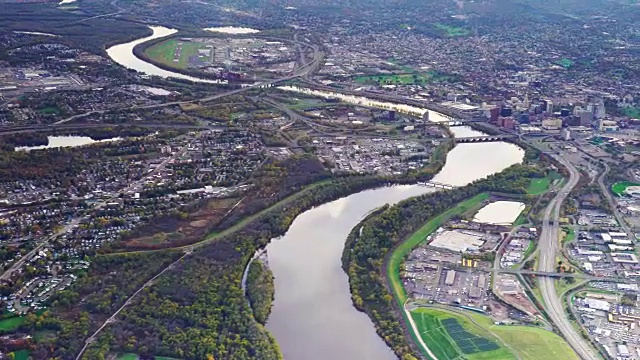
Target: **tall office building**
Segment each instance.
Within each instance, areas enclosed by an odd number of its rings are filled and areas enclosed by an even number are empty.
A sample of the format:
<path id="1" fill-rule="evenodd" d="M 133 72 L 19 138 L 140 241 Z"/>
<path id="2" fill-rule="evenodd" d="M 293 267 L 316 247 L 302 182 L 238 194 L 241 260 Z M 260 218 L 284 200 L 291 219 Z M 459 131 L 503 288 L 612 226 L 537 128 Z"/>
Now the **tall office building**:
<path id="1" fill-rule="evenodd" d="M 601 98 L 599 101 L 593 105 L 594 110 L 593 112 L 596 119 L 601 119 L 605 117 L 606 113 L 604 102 Z"/>
<path id="2" fill-rule="evenodd" d="M 591 126 L 591 124 L 593 116 L 593 112 L 587 109 L 576 108 L 575 115 L 579 117 L 580 119 L 580 126 L 587 126 L 587 127 Z"/>

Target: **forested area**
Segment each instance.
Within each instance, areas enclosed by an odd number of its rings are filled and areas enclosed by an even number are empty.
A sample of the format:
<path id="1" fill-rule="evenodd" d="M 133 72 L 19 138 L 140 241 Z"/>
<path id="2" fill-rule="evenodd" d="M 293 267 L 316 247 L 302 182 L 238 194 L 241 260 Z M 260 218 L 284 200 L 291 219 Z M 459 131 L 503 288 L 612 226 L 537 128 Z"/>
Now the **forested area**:
<path id="1" fill-rule="evenodd" d="M 117 137 L 138 137 L 147 135 L 153 132 L 154 129 L 138 127 L 127 127 L 115 126 L 113 127 L 95 128 L 75 129 L 71 130 L 67 129 L 54 129 L 50 131 L 42 132 L 37 132 L 19 133 L 0 136 L 0 149 L 4 151 L 13 151 L 15 147 L 47 145 L 49 136 L 87 136 L 94 140 L 102 140 Z"/>
<path id="2" fill-rule="evenodd" d="M 53 336 L 42 337 L 42 340 L 36 343 L 32 355 L 36 359 L 69 359 L 74 357 L 83 345 L 85 338 L 94 331 L 125 302 L 127 298 L 148 280 L 180 257 L 183 253 L 176 251 L 165 251 L 152 253 L 99 256 L 94 258 L 89 271 L 78 275 L 78 279 L 69 289 L 61 291 L 52 298 L 50 309 L 40 316 L 30 313 L 21 329 L 33 334 L 52 332 Z"/>
<path id="3" fill-rule="evenodd" d="M 418 351 L 411 347 L 403 330 L 402 318 L 386 285 L 383 266 L 386 258 L 394 247 L 424 224 L 427 220 L 443 212 L 462 201 L 483 192 L 494 192 L 524 194 L 531 178 L 543 176 L 542 172 L 536 168 L 522 165 L 514 165 L 503 172 L 463 187 L 428 194 L 406 200 L 394 206 L 388 207 L 360 223 L 349 235 L 343 256 L 343 267 L 349 277 L 353 303 L 358 309 L 367 313 L 374 323 L 378 333 L 399 357 L 407 358 Z"/>
<path id="4" fill-rule="evenodd" d="M 116 43 L 123 42 L 151 34 L 151 30 L 147 27 L 137 23 L 106 18 L 96 18 L 86 21 L 80 21 L 88 17 L 76 13 L 63 10 L 59 8 L 54 4 L 37 4 L 3 3 L 0 15 L 0 31 L 15 31 L 13 30 L 53 33 L 64 37 L 60 41 L 73 47 L 81 48 L 94 53 L 103 53 L 105 48 Z M 11 57 L 4 52 L 0 51 L 0 60 L 11 60 Z"/>
<path id="5" fill-rule="evenodd" d="M 3 147 L 12 146 L 5 142 L 0 144 L 0 181 L 31 180 L 73 181 L 74 177 L 87 169 L 98 166 L 102 166 L 108 157 L 148 153 L 155 151 L 161 144 L 160 142 L 148 141 L 144 139 L 124 139 L 115 143 L 108 143 L 95 144 L 90 147 L 65 147 L 48 149 L 48 151 L 25 151 L 3 150 Z M 36 137 L 31 140 L 36 141 Z"/>
<path id="6" fill-rule="evenodd" d="M 255 321 L 242 291 L 241 281 L 245 266 L 257 249 L 265 246 L 271 239 L 284 234 L 295 217 L 305 210 L 343 196 L 383 184 L 382 180 L 375 177 L 353 177 L 335 179 L 306 190 L 290 202 L 260 217 L 233 234 L 218 239 L 201 247 L 156 281 L 154 285 L 142 293 L 120 315 L 118 321 L 107 327 L 97 341 L 85 355 L 84 359 L 99 359 L 113 352 L 136 352 L 146 356 L 151 354 L 178 358 L 203 359 L 207 357 L 237 359 L 276 359 L 279 355 L 277 346 L 259 323 Z"/>
<path id="7" fill-rule="evenodd" d="M 265 324 L 270 313 L 275 291 L 273 276 L 268 266 L 258 259 L 253 261 L 249 267 L 246 283 L 246 288 L 247 296 L 253 312 L 254 317 L 260 324 Z"/>

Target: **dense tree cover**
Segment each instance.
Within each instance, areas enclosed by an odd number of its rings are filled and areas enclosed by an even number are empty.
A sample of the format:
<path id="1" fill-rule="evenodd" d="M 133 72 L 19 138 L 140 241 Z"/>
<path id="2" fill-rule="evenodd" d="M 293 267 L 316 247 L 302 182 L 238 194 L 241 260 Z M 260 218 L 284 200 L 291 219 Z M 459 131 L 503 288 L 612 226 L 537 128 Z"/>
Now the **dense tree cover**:
<path id="1" fill-rule="evenodd" d="M 201 247 L 156 281 L 154 285 L 140 294 L 133 304 L 122 312 L 118 321 L 106 328 L 95 344 L 91 346 L 85 357 L 87 359 L 100 359 L 112 352 L 129 352 L 134 350 L 145 355 L 151 354 L 188 359 L 202 359 L 208 357 L 234 359 L 270 359 L 279 357 L 276 345 L 255 319 L 241 289 L 241 281 L 245 266 L 256 250 L 263 247 L 273 238 L 283 235 L 295 217 L 307 209 L 358 191 L 382 185 L 387 181 L 376 177 L 344 177 L 321 183 L 302 192 L 294 199 L 261 216 L 238 231 Z"/>
<path id="2" fill-rule="evenodd" d="M 37 331 L 48 330 L 54 332 L 55 337 L 47 337 L 37 343 L 32 355 L 37 359 L 73 359 L 82 346 L 86 337 L 95 330 L 112 314 L 144 283 L 182 255 L 178 250 L 152 253 L 99 256 L 94 259 L 88 271 L 78 275 L 78 280 L 68 289 L 60 292 L 50 299 L 50 310 L 41 316 L 30 313 L 22 329 L 33 333 Z"/>
<path id="3" fill-rule="evenodd" d="M 273 276 L 269 268 L 261 260 L 254 260 L 249 267 L 246 283 L 246 291 L 249 302 L 253 312 L 254 317 L 260 324 L 265 324 L 270 313 L 275 291 Z"/>
<path id="4" fill-rule="evenodd" d="M 239 230 L 198 248 L 154 281 L 153 285 L 141 292 L 120 314 L 117 321 L 108 325 L 84 355 L 84 359 L 103 359 L 113 352 L 135 352 L 145 356 L 153 354 L 186 359 L 222 358 L 233 359 L 279 359 L 280 355 L 276 343 L 255 319 L 241 288 L 242 276 L 247 263 L 256 250 L 263 247 L 273 238 L 283 235 L 297 215 L 310 208 L 352 193 L 394 182 L 413 182 L 416 178 L 399 179 L 370 176 L 350 176 L 329 178 L 329 174 L 317 167 L 317 160 L 307 157 L 300 157 L 288 164 L 272 163 L 256 178 L 264 184 L 258 187 L 265 197 L 277 199 L 301 188 L 310 181 L 328 178 L 323 182 L 317 182 L 267 213 L 258 217 Z M 57 297 L 51 315 L 43 319 L 31 319 L 28 323 L 31 331 L 51 329 L 56 330 L 56 337 L 38 344 L 35 354 L 42 358 L 69 358 L 91 333 L 123 299 L 119 291 L 115 297 L 116 302 L 109 308 L 103 299 L 113 297 L 114 290 L 112 283 L 100 283 L 95 277 L 98 298 L 88 303 L 82 301 L 86 297 L 69 294 Z M 116 272 L 117 282 L 129 293 L 140 287 L 146 279 L 160 272 L 167 263 L 147 257 L 147 261 L 140 260 L 138 271 Z M 421 175 L 429 178 L 438 168 L 430 168 Z M 249 207 L 246 211 L 250 214 L 255 208 Z"/>
<path id="5" fill-rule="evenodd" d="M 66 11 L 50 4 L 37 4 L 3 3 L 2 10 L 0 14 L 0 30 L 9 32 L 15 30 L 51 33 L 62 36 L 59 41 L 68 44 L 73 47 L 79 47 L 95 53 L 103 53 L 105 48 L 112 44 L 135 39 L 150 34 L 151 30 L 141 24 L 133 22 L 117 20 L 110 18 L 95 18 L 88 21 L 83 21 L 87 16 L 74 12 Z M 12 61 L 11 57 L 0 51 L 0 60 Z M 36 57 L 40 57 L 40 54 L 32 54 Z"/>
<path id="6" fill-rule="evenodd" d="M 520 165 L 515 165 L 501 173 L 459 188 L 431 193 L 406 200 L 394 206 L 384 208 L 374 215 L 369 217 L 356 227 L 348 237 L 342 261 L 344 270 L 348 273 L 353 302 L 356 308 L 367 313 L 375 323 L 378 334 L 384 339 L 399 357 L 416 353 L 407 340 L 401 319 L 391 295 L 387 289 L 384 274 L 385 259 L 394 247 L 424 224 L 427 220 L 445 211 L 460 202 L 482 192 L 493 192 L 525 194 L 530 178 L 540 176 L 540 171 L 532 167 Z"/>
<path id="7" fill-rule="evenodd" d="M 26 146 L 31 146 L 48 145 L 48 136 L 87 136 L 94 140 L 102 140 L 117 137 L 136 137 L 148 135 L 155 130 L 149 128 L 116 126 L 114 127 L 75 129 L 56 129 L 45 132 L 37 132 L 19 133 L 0 136 L 0 149 L 7 151 L 13 151 L 15 147 Z"/>

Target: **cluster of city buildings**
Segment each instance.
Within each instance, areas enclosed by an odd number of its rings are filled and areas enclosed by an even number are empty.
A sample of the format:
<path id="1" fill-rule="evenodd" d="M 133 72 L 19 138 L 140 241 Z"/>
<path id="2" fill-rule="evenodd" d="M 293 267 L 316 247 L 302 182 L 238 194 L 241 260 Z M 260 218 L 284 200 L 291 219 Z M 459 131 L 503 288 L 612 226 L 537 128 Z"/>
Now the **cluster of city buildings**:
<path id="1" fill-rule="evenodd" d="M 585 271 L 598 276 L 611 277 L 630 277 L 637 276 L 640 266 L 635 248 L 635 239 L 630 239 L 628 234 L 620 227 L 615 217 L 599 210 L 592 210 L 580 209 L 577 221 L 580 230 L 576 234 L 576 240 L 570 243 L 569 256 Z"/>
<path id="2" fill-rule="evenodd" d="M 409 170 L 421 169 L 428 162 L 434 147 L 433 143 L 426 144 L 415 140 L 399 140 L 384 138 L 361 138 L 349 136 L 340 136 L 314 139 L 312 143 L 319 157 L 337 172 L 373 173 L 389 175 L 396 175 L 404 173 Z"/>

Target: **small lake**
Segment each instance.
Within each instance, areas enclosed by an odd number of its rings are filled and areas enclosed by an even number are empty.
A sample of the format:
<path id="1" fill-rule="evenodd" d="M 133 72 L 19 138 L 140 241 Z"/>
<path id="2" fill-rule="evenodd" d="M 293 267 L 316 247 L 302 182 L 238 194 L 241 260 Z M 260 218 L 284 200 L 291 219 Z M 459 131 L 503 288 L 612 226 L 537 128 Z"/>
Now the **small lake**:
<path id="1" fill-rule="evenodd" d="M 83 146 L 98 143 L 116 141 L 123 139 L 118 137 L 114 138 L 101 140 L 93 140 L 92 138 L 85 136 L 48 136 L 48 145 L 30 146 L 16 147 L 14 151 L 26 151 L 46 149 L 54 148 L 71 147 Z"/>
<path id="2" fill-rule="evenodd" d="M 204 28 L 203 30 L 211 32 L 221 33 L 228 34 L 253 34 L 258 33 L 261 31 L 260 30 L 244 27 L 224 26 L 226 27 L 214 27 Z"/>
<path id="3" fill-rule="evenodd" d="M 525 208 L 525 204 L 520 202 L 510 201 L 497 201 L 488 204 L 479 210 L 475 216 L 474 221 L 482 223 L 498 225 L 512 225 Z"/>

